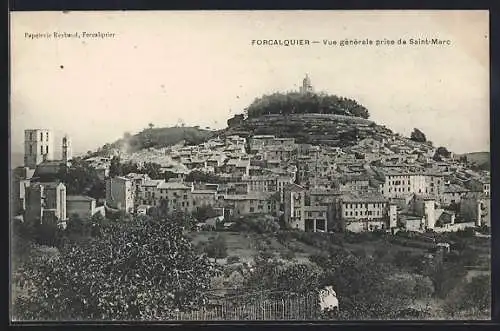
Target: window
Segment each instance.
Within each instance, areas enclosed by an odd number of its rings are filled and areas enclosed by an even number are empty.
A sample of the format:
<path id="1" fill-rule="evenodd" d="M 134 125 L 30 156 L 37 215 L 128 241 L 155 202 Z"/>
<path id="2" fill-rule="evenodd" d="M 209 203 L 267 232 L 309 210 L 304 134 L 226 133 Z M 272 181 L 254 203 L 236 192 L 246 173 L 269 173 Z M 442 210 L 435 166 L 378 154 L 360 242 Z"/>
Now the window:
<path id="1" fill-rule="evenodd" d="M 254 207 L 250 207 L 250 211 L 251 213 L 254 212 Z"/>
<path id="2" fill-rule="evenodd" d="M 46 146 L 46 152 L 48 155 L 49 151 L 49 146 Z"/>
<path id="3" fill-rule="evenodd" d="M 29 146 L 29 154 L 32 154 L 33 153 L 32 148 L 34 146 L 30 145 Z"/>
<path id="4" fill-rule="evenodd" d="M 43 141 L 43 133 L 40 133 L 40 140 Z"/>
<path id="5" fill-rule="evenodd" d="M 31 131 L 29 135 L 29 140 L 33 140 L 33 134 Z"/>
<path id="6" fill-rule="evenodd" d="M 355 215 L 356 216 L 358 216 L 358 212 L 356 210 Z"/>
<path id="7" fill-rule="evenodd" d="M 351 216 L 353 216 L 353 212 L 351 210 L 350 215 Z"/>
<path id="8" fill-rule="evenodd" d="M 48 143 L 49 139 L 49 134 L 47 131 L 46 136 L 46 140 Z"/>
<path id="9" fill-rule="evenodd" d="M 43 146 L 40 146 L 40 153 L 43 154 Z"/>

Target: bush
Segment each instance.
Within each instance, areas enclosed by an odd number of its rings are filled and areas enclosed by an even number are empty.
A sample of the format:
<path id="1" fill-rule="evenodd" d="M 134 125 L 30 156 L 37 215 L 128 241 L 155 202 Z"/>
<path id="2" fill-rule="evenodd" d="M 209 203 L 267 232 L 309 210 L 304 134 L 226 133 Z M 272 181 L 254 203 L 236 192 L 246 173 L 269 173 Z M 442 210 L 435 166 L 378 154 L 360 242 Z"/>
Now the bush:
<path id="1" fill-rule="evenodd" d="M 406 250 L 402 250 L 397 252 L 394 257 L 394 264 L 399 267 L 403 267 L 407 266 L 410 260 L 411 254 L 411 252 Z"/>
<path id="2" fill-rule="evenodd" d="M 385 248 L 378 248 L 374 251 L 373 256 L 375 259 L 379 261 L 384 259 L 388 254 L 389 253 L 387 248 L 383 247 Z"/>
<path id="3" fill-rule="evenodd" d="M 208 256 L 213 258 L 217 260 L 217 258 L 225 258 L 227 255 L 227 248 L 225 240 L 219 235 L 214 239 L 209 242 L 207 246 L 205 246 L 205 251 Z"/>
<path id="4" fill-rule="evenodd" d="M 240 257 L 236 256 L 229 256 L 227 259 L 227 263 L 230 264 L 238 263 L 240 261 Z"/>
<path id="5" fill-rule="evenodd" d="M 206 257 L 195 254 L 190 241 L 183 234 L 181 227 L 175 219 L 168 222 L 160 222 L 115 223 L 105 227 L 101 238 L 74 244 L 60 251 L 60 257 L 49 261 L 31 260 L 23 265 L 24 270 L 23 275 L 25 281 L 33 284 L 33 288 L 27 296 L 18 299 L 15 303 L 16 319 L 31 320 L 136 320 L 168 319 L 171 311 L 200 305 L 205 299 L 206 290 L 209 286 L 212 278 L 217 274 L 218 266 L 210 263 Z"/>
<path id="6" fill-rule="evenodd" d="M 286 260 L 293 260 L 295 257 L 295 253 L 293 251 L 289 250 L 281 252 L 281 258 L 282 258 Z"/>
<path id="7" fill-rule="evenodd" d="M 273 258 L 274 258 L 274 254 L 272 252 L 265 250 L 263 251 L 259 251 L 259 257 L 265 261 L 269 260 Z"/>

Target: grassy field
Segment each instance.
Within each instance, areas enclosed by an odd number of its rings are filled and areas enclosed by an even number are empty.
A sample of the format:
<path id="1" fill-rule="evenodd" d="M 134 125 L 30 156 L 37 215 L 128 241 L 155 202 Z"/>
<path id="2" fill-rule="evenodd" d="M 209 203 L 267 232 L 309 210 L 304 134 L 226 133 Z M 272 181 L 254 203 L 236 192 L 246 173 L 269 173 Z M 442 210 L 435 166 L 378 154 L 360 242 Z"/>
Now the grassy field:
<path id="1" fill-rule="evenodd" d="M 305 243 L 294 238 L 282 244 L 272 235 L 266 234 L 228 232 L 200 231 L 202 232 L 193 232 L 188 235 L 195 246 L 205 243 L 219 235 L 226 243 L 228 256 L 236 256 L 240 258 L 240 261 L 251 261 L 260 252 L 264 251 L 272 254 L 277 257 L 293 253 L 293 259 L 299 262 L 307 262 L 310 256 L 320 254 L 324 252 L 322 249 Z M 381 239 L 352 243 L 333 244 L 334 247 L 343 248 L 355 254 L 359 254 L 363 253 L 367 255 L 373 256 L 377 250 L 386 251 L 389 256 L 396 254 L 401 251 L 406 251 L 413 255 L 421 255 L 427 251 L 423 248 L 419 248 L 403 246 L 391 243 L 382 238 Z M 225 264 L 225 259 L 218 259 L 221 263 Z M 341 233 L 338 238 L 342 238 Z"/>

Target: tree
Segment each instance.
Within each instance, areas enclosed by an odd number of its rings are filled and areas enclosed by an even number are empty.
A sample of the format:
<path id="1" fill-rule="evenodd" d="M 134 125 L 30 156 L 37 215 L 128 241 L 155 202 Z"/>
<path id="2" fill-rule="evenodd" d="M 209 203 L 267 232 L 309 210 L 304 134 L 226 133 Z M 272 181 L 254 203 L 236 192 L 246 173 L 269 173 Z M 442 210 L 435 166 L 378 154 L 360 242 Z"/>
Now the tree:
<path id="1" fill-rule="evenodd" d="M 105 184 L 99 177 L 95 169 L 93 168 L 83 160 L 73 160 L 71 166 L 61 168 L 57 176 L 66 186 L 67 194 L 84 195 L 88 195 L 97 199 L 105 197 Z"/>
<path id="2" fill-rule="evenodd" d="M 435 155 L 441 156 L 442 157 L 449 158 L 451 156 L 451 152 L 448 151 L 447 148 L 441 146 L 436 149 Z"/>
<path id="3" fill-rule="evenodd" d="M 65 246 L 58 259 L 42 263 L 36 259 L 28 261 L 24 266 L 23 280 L 34 285 L 26 297 L 18 299 L 15 304 L 15 313 L 19 319 L 36 320 L 148 320 L 168 319 L 175 309 L 187 309 L 194 308 L 201 304 L 206 297 L 206 291 L 209 287 L 211 278 L 218 274 L 219 270 L 217 266 L 209 262 L 206 256 L 197 256 L 190 242 L 183 234 L 180 220 L 171 219 L 166 221 L 146 220 L 139 219 L 131 223 L 112 223 L 103 227 L 99 238 Z"/>
<path id="4" fill-rule="evenodd" d="M 313 264 L 299 263 L 293 264 L 285 263 L 276 259 L 259 256 L 255 256 L 255 270 L 246 277 L 243 285 L 247 292 L 265 291 L 278 292 L 277 296 L 289 293 L 302 294 L 318 291 L 321 284 L 321 280 L 322 270 Z"/>
<path id="5" fill-rule="evenodd" d="M 154 124 L 153 123 L 149 123 L 148 126 L 148 127 L 150 130 L 154 128 Z"/>
<path id="6" fill-rule="evenodd" d="M 394 270 L 387 266 L 369 258 L 357 257 L 343 250 L 337 250 L 329 255 L 315 258 L 314 262 L 319 265 L 326 271 L 323 283 L 334 286 L 341 306 L 339 319 L 396 319 L 405 318 L 405 309 L 412 304 L 412 295 L 415 284 L 407 279 L 394 277 Z"/>
<path id="7" fill-rule="evenodd" d="M 122 174 L 122 170 L 121 166 L 120 159 L 118 156 L 114 156 L 111 160 L 110 162 L 109 175 L 112 178 L 116 176 L 121 176 Z"/>
<path id="8" fill-rule="evenodd" d="M 193 212 L 193 217 L 195 217 L 198 221 L 202 222 L 210 218 L 216 217 L 219 215 L 218 214 L 211 205 L 201 205 L 203 206 L 198 207 L 196 211 Z"/>
<path id="9" fill-rule="evenodd" d="M 307 94 L 303 94 L 294 92 L 288 93 L 276 93 L 269 95 L 265 95 L 254 100 L 248 107 L 245 112 L 249 118 L 255 118 L 263 115 L 280 114 L 284 115 L 295 114 L 315 113 L 344 115 L 369 119 L 369 113 L 367 109 L 356 101 L 351 99 L 339 97 L 323 93 L 317 94 L 313 93 Z"/>
<path id="10" fill-rule="evenodd" d="M 227 248 L 225 240 L 219 234 L 214 240 L 205 247 L 205 251 L 208 256 L 214 258 L 216 262 L 218 258 L 225 258 L 227 255 Z"/>
<path id="11" fill-rule="evenodd" d="M 489 276 L 481 275 L 473 278 L 456 292 L 459 294 L 451 300 L 448 300 L 446 307 L 448 312 L 454 315 L 458 313 L 465 312 L 470 314 L 477 318 L 482 316 L 490 316 L 491 306 L 491 280 Z"/>
<path id="12" fill-rule="evenodd" d="M 411 134 L 410 139 L 417 142 L 425 143 L 427 140 L 425 135 L 423 132 L 416 128 L 414 128 L 412 133 Z"/>

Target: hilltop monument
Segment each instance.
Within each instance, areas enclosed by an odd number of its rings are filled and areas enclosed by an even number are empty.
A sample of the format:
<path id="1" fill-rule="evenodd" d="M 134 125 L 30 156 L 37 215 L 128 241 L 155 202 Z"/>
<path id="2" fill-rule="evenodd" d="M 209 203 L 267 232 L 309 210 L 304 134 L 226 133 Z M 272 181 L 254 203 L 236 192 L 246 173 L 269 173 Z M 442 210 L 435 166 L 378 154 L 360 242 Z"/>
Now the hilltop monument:
<path id="1" fill-rule="evenodd" d="M 300 88 L 300 93 L 302 94 L 313 93 L 314 91 L 311 81 L 307 73 L 306 75 L 302 82 L 302 86 Z"/>

